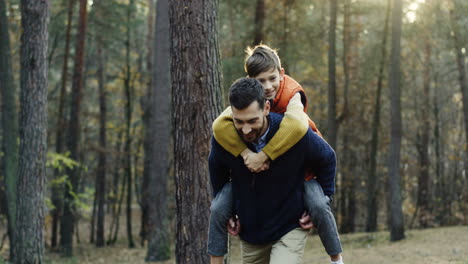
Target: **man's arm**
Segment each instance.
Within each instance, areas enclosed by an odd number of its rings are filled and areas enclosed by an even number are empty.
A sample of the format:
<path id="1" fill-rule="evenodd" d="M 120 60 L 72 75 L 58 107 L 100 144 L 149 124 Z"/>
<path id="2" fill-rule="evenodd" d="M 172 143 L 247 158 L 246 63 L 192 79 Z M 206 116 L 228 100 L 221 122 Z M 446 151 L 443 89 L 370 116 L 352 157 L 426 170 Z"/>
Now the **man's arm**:
<path id="1" fill-rule="evenodd" d="M 335 193 L 335 186 L 336 164 L 336 156 L 334 151 L 331 147 L 325 140 L 315 133 L 309 130 L 306 136 L 308 141 L 306 146 L 307 156 L 306 160 L 307 164 L 311 164 L 311 168 L 315 175 L 324 192 L 324 194 L 330 197 Z"/>
<path id="2" fill-rule="evenodd" d="M 214 138 L 212 138 L 210 155 L 208 159 L 209 169 L 210 181 L 213 193 L 213 197 L 215 197 L 217 193 L 221 190 L 226 183 L 229 182 L 230 177 L 229 168 L 225 164 L 221 156 L 224 155 L 222 148 L 216 141 Z"/>

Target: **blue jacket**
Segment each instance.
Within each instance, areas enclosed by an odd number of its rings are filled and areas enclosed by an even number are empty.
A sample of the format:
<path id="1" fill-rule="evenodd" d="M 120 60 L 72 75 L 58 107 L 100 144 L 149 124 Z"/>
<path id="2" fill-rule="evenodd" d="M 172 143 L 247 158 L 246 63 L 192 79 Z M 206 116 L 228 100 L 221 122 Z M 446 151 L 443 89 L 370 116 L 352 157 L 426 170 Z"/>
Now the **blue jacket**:
<path id="1" fill-rule="evenodd" d="M 220 146 L 213 137 L 209 161 L 209 172 L 214 196 L 221 190 L 225 183 L 231 180 L 233 192 L 234 210 L 238 216 L 241 224 L 240 236 L 242 240 L 254 244 L 262 244 L 275 241 L 293 229 L 299 226 L 298 221 L 304 211 L 303 198 L 303 187 L 306 168 L 311 168 L 324 191 L 325 195 L 331 196 L 334 192 L 336 165 L 336 158 L 333 149 L 318 135 L 309 129 L 305 136 L 294 146 L 284 154 L 271 162 L 269 170 L 256 174 L 250 172 L 244 164 L 242 157 L 235 157 Z M 283 116 L 275 113 L 271 113 L 268 117 L 270 129 L 267 135 L 267 142 L 271 139 L 278 129 Z M 248 146 L 252 151 L 254 146 Z"/>

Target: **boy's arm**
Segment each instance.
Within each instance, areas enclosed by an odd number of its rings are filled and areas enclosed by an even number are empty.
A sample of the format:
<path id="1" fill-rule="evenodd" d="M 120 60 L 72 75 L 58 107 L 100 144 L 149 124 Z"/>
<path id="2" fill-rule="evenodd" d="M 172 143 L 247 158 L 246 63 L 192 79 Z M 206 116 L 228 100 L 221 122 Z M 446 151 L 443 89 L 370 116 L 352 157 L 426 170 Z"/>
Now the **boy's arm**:
<path id="1" fill-rule="evenodd" d="M 214 137 L 219 144 L 227 151 L 236 157 L 242 153 L 247 147 L 241 139 L 238 134 L 233 124 L 232 113 L 231 107 L 227 107 L 219 117 L 214 121 L 212 126 L 213 132 Z"/>
<path id="2" fill-rule="evenodd" d="M 288 105 L 283 119 L 280 124 L 279 130 L 277 132 L 269 142 L 263 149 L 263 151 L 271 160 L 275 160 L 275 159 L 283 154 L 296 144 L 306 133 L 308 129 L 309 125 L 309 119 L 306 113 L 304 113 L 304 107 L 301 101 L 301 97 L 300 93 L 296 93 L 291 99 Z"/>

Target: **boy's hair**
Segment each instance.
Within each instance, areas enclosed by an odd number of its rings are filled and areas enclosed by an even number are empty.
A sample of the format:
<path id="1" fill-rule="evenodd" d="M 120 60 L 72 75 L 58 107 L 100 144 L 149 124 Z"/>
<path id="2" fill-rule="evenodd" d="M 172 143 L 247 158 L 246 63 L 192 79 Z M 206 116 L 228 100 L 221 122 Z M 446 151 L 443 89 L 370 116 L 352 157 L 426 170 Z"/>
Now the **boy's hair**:
<path id="1" fill-rule="evenodd" d="M 244 68 L 249 77 L 254 77 L 262 73 L 270 70 L 274 68 L 281 70 L 281 63 L 277 51 L 264 44 L 260 44 L 252 48 L 248 46 L 245 51 L 246 52 L 246 56 Z"/>
<path id="2" fill-rule="evenodd" d="M 231 86 L 229 90 L 229 101 L 231 106 L 237 109 L 241 110 L 246 108 L 251 105 L 255 101 L 257 101 L 260 109 L 264 109 L 265 99 L 264 90 L 260 82 L 253 78 L 249 78 L 245 77 L 236 80 Z"/>

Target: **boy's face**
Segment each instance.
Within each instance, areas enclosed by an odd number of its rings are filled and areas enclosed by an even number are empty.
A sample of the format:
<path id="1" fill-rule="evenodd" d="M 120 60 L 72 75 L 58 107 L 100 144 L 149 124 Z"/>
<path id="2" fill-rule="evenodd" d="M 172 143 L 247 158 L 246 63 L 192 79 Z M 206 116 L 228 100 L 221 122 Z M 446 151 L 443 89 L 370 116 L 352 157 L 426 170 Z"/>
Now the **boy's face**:
<path id="1" fill-rule="evenodd" d="M 265 105 L 263 109 L 260 108 L 258 102 L 254 100 L 247 108 L 243 109 L 238 109 L 232 106 L 232 115 L 234 122 L 235 127 L 241 137 L 245 142 L 250 143 L 255 142 L 265 133 L 267 126 L 267 117 L 269 113 L 270 108 L 269 101 L 265 102 Z"/>
<path id="2" fill-rule="evenodd" d="M 284 77 L 284 69 L 279 70 L 276 68 L 272 68 L 272 69 L 261 73 L 254 77 L 256 79 L 261 83 L 265 92 L 265 95 L 266 99 L 274 99 L 278 90 L 280 86 L 280 81 L 282 81 Z"/>

